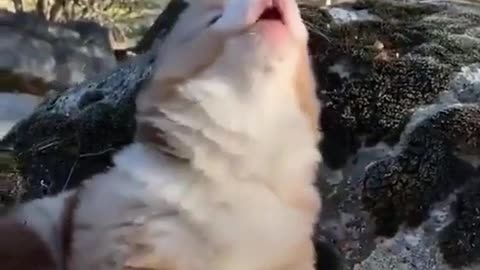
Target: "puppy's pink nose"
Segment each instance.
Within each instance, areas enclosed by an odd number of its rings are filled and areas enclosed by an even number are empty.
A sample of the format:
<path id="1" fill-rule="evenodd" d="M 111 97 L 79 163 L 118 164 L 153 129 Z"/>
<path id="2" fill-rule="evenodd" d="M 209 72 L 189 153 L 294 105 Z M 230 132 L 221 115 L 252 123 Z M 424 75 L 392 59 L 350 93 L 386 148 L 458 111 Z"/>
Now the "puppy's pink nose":
<path id="1" fill-rule="evenodd" d="M 212 28 L 225 33 L 242 31 L 253 25 L 259 17 L 262 12 L 268 7 L 273 5 L 272 0 L 230 0 L 224 8 L 223 14 L 221 18 L 212 26 Z"/>

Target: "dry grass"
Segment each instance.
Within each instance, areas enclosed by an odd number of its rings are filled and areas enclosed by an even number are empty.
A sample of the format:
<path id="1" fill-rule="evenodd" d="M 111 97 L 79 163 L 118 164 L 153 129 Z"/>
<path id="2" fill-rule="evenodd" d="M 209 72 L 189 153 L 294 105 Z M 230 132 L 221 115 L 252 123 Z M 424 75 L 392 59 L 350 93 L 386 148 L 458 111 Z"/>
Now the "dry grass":
<path id="1" fill-rule="evenodd" d="M 81 19 L 93 20 L 111 29 L 115 29 L 115 43 L 124 43 L 127 47 L 136 42 L 144 32 L 145 32 L 168 2 L 168 0 L 131 0 L 127 6 L 118 4 L 116 4 L 105 10 L 98 8 L 91 10 L 85 16 L 80 18 Z M 24 10 L 27 12 L 35 10 L 37 0 L 23 0 Z M 14 11 L 13 3 L 12 0 L 0 0 L 0 9 L 6 9 L 10 11 Z M 75 14 L 81 14 L 85 6 L 80 5 L 75 7 Z"/>

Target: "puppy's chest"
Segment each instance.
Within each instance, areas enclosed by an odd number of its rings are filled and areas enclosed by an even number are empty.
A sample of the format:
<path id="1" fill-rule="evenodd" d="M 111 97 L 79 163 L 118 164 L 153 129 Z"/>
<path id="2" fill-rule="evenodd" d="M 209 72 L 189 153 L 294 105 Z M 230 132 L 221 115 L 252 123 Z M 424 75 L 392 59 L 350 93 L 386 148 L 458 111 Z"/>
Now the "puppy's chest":
<path id="1" fill-rule="evenodd" d="M 129 254 L 137 254 L 136 258 L 127 260 L 131 265 L 134 260 L 136 265 L 146 268 L 148 264 L 161 265 L 174 257 L 175 269 L 212 270 L 260 269 L 269 268 L 270 264 L 281 264 L 281 258 L 286 258 L 293 253 L 295 248 L 302 244 L 309 235 L 310 224 L 303 218 L 302 214 L 286 205 L 268 190 L 246 184 L 237 186 L 218 188 L 200 188 L 192 191 L 182 200 L 178 202 L 178 212 L 170 216 L 157 217 L 153 215 L 146 218 L 141 234 L 131 238 L 143 243 L 132 246 L 147 246 L 151 248 Z M 151 213 L 156 208 L 152 204 Z M 164 269 L 159 267 L 150 269 Z"/>
<path id="2" fill-rule="evenodd" d="M 309 218 L 303 213 L 283 201 L 272 191 L 259 183 L 227 180 L 221 183 L 210 184 L 200 180 L 184 184 L 179 180 L 161 186 L 137 184 L 130 178 L 122 175 L 113 175 L 106 181 L 95 181 L 76 212 L 72 252 L 72 266 L 69 270 L 93 269 L 100 270 L 140 269 L 177 270 L 220 270 L 275 269 L 295 253 L 297 248 L 309 240 L 312 225 Z"/>

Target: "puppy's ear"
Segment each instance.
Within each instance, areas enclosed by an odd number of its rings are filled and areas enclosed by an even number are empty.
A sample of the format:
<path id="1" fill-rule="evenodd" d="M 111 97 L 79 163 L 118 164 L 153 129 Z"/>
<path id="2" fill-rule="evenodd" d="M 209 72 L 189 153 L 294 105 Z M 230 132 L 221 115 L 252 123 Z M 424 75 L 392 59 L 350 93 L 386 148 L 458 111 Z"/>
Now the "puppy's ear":
<path id="1" fill-rule="evenodd" d="M 0 264 L 2 269 L 17 270 L 56 270 L 57 268 L 51 252 L 47 246 L 35 232 L 27 226 L 15 220 L 8 218 L 0 218 Z"/>

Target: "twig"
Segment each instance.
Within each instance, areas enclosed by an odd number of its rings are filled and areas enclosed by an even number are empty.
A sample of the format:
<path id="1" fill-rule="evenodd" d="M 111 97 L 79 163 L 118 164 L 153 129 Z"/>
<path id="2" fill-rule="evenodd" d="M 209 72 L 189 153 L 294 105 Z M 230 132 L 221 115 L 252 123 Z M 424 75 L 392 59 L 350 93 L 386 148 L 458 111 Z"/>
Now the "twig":
<path id="1" fill-rule="evenodd" d="M 92 153 L 87 153 L 79 155 L 75 161 L 74 162 L 70 170 L 66 181 L 62 189 L 62 191 L 65 191 L 73 175 L 73 173 L 77 165 L 80 158 L 90 157 L 99 156 L 115 150 L 114 148 L 108 148 L 101 151 Z"/>
<path id="2" fill-rule="evenodd" d="M 331 43 L 331 40 L 317 27 L 313 24 L 304 20 L 304 23 L 310 31 L 321 36 L 329 43 Z"/>
<path id="3" fill-rule="evenodd" d="M 65 191 L 70 181 L 74 171 L 78 162 L 78 157 L 74 162 L 69 172 L 69 174 L 65 183 L 62 189 L 62 191 Z"/>
<path id="4" fill-rule="evenodd" d="M 114 148 L 109 148 L 102 150 L 98 152 L 91 153 L 87 153 L 79 155 L 79 158 L 91 157 L 98 156 L 102 155 L 115 150 Z"/>
<path id="5" fill-rule="evenodd" d="M 39 147 L 38 145 L 38 143 L 36 147 L 32 147 L 36 149 L 36 151 L 42 151 L 49 148 L 59 145 L 61 141 L 59 140 L 54 140 L 48 143 L 45 142 L 39 143 Z M 42 143 L 47 143 L 43 145 L 42 144 Z"/>

